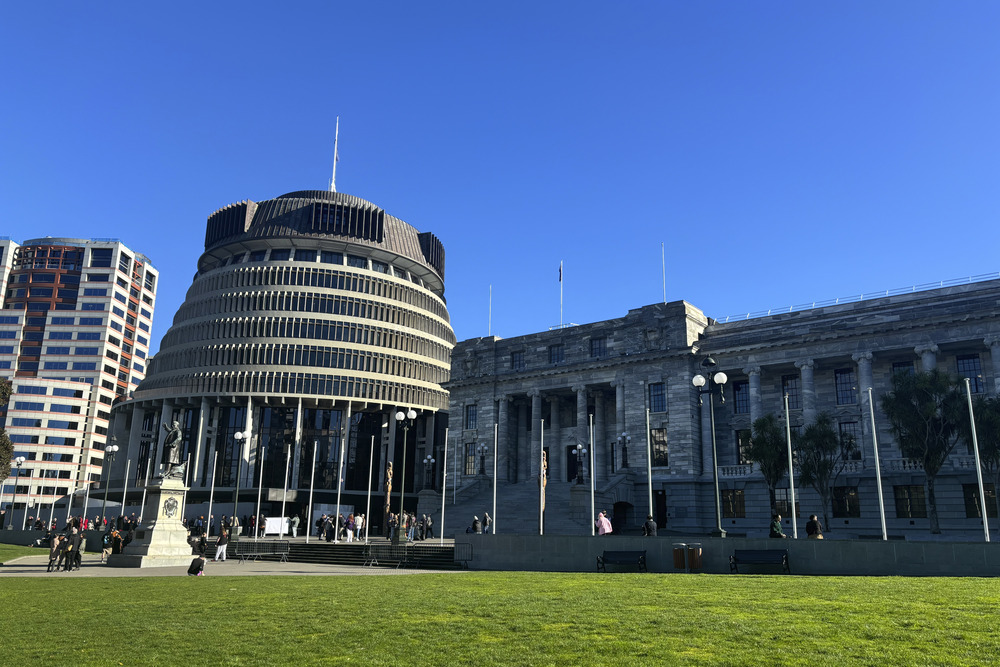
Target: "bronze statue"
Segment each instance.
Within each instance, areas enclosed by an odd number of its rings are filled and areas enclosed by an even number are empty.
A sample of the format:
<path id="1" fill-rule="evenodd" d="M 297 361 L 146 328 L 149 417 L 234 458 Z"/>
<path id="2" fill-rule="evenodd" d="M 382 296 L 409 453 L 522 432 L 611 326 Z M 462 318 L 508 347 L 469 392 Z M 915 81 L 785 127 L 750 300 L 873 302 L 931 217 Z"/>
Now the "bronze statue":
<path id="1" fill-rule="evenodd" d="M 163 476 L 166 479 L 183 479 L 185 471 L 185 466 L 181 464 L 181 446 L 183 439 L 183 434 L 179 425 L 179 421 L 174 420 L 171 426 L 163 425 L 163 429 L 167 432 L 163 445 L 162 463 L 166 464 L 168 467 Z"/>

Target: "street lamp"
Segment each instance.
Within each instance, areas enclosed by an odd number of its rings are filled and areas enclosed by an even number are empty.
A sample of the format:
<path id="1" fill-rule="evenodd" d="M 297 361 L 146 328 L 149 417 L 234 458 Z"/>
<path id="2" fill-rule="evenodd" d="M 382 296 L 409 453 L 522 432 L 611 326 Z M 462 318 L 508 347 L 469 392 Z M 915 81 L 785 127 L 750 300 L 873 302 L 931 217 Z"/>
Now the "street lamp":
<path id="1" fill-rule="evenodd" d="M 433 470 L 433 466 L 436 461 L 429 453 L 423 460 L 425 471 L 425 487 L 433 489 L 433 481 L 432 476 Z"/>
<path id="2" fill-rule="evenodd" d="M 116 452 L 119 451 L 119 446 L 115 444 L 117 440 L 116 436 L 112 436 L 112 445 L 106 447 L 105 452 L 104 463 L 108 463 L 113 464 L 115 459 Z M 110 466 L 108 466 L 107 479 L 104 480 L 104 496 L 101 517 L 102 521 L 106 522 L 106 510 L 107 498 L 110 484 L 109 480 L 110 476 Z"/>
<path id="3" fill-rule="evenodd" d="M 485 458 L 488 451 L 488 446 L 484 443 L 480 443 L 477 449 L 479 453 L 480 459 L 480 464 L 479 475 L 486 476 L 485 465 Z"/>
<path id="4" fill-rule="evenodd" d="M 17 470 L 14 488 L 14 491 L 11 508 L 11 522 L 8 527 L 8 529 L 13 529 L 13 514 L 16 504 L 17 488 L 20 476 L 20 471 L 22 466 L 27 459 L 23 456 L 17 456 L 14 460 Z M 27 508 L 26 506 L 22 520 L 22 532 L 24 529 L 25 518 L 27 513 Z"/>
<path id="5" fill-rule="evenodd" d="M 584 481 L 584 464 L 585 458 L 588 453 L 588 451 L 583 445 L 578 443 L 572 452 L 576 455 L 577 466 L 576 475 L 576 482 L 578 485 L 582 485 Z"/>
<path id="6" fill-rule="evenodd" d="M 621 453 L 621 468 L 629 468 L 628 457 L 628 446 L 631 441 L 631 437 L 627 432 L 623 432 L 617 439 Z"/>
<path id="7" fill-rule="evenodd" d="M 404 520 L 405 473 L 406 459 L 406 450 L 408 431 L 412 425 L 417 416 L 416 411 L 411 408 L 406 412 L 399 410 L 395 415 L 396 423 L 402 423 L 404 429 L 402 466 L 400 474 L 400 494 L 399 527 L 395 533 L 395 541 L 398 543 Z"/>
<path id="8" fill-rule="evenodd" d="M 718 363 L 711 357 L 707 357 L 701 362 L 705 375 L 697 374 L 692 378 L 692 383 L 697 389 L 699 397 L 699 405 L 702 405 L 702 394 L 708 394 L 712 451 L 712 465 L 714 485 L 714 497 L 716 513 L 716 528 L 712 535 L 718 537 L 725 537 L 726 533 L 721 524 L 721 501 L 719 485 L 718 464 L 714 411 L 714 396 L 716 389 L 719 389 L 720 400 L 724 404 L 724 394 L 721 389 L 728 379 L 727 375 L 723 372 L 713 372 Z"/>
<path id="9" fill-rule="evenodd" d="M 237 469 L 234 493 L 234 508 L 232 516 L 234 517 L 233 525 L 237 525 L 238 507 L 238 498 L 240 487 L 241 468 L 243 448 L 243 440 L 249 440 L 251 434 L 249 430 L 245 432 L 237 432 L 233 435 L 236 444 L 235 447 L 238 451 L 235 452 L 237 461 Z M 237 534 L 242 534 L 243 527 L 240 523 L 240 529 Z"/>

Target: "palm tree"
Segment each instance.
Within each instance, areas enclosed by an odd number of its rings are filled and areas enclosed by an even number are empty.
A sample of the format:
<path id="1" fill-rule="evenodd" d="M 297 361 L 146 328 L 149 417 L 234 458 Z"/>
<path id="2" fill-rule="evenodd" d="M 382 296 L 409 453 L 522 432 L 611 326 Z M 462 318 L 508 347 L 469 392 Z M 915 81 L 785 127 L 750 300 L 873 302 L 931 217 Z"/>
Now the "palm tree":
<path id="1" fill-rule="evenodd" d="M 788 470 L 787 447 L 784 433 L 777 416 L 773 414 L 767 414 L 754 421 L 752 425 L 752 433 L 749 444 L 745 453 L 746 457 L 757 464 L 763 475 L 769 491 L 770 510 L 772 515 L 776 513 L 776 505 L 775 490 L 778 483 Z"/>
<path id="2" fill-rule="evenodd" d="M 945 461 L 966 431 L 962 424 L 966 408 L 962 390 L 956 379 L 938 370 L 929 372 L 897 374 L 892 377 L 893 390 L 881 397 L 881 406 L 890 423 L 890 428 L 903 455 L 922 463 L 926 477 L 928 506 L 931 534 L 940 534 L 935 491 L 935 480 Z"/>
<path id="3" fill-rule="evenodd" d="M 836 480 L 846 467 L 852 454 L 858 450 L 858 446 L 853 435 L 839 433 L 834 429 L 832 416 L 827 413 L 821 413 L 812 424 L 806 427 L 795 440 L 800 476 L 800 483 L 810 485 L 820 497 L 824 524 L 829 530 L 831 525 L 829 518 L 833 486 Z"/>

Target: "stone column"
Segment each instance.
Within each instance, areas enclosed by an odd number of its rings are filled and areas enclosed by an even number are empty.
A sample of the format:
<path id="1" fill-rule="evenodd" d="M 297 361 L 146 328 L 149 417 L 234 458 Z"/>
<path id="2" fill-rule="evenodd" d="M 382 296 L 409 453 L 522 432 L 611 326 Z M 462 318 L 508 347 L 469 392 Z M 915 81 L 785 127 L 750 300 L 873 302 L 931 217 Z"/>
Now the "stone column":
<path id="1" fill-rule="evenodd" d="M 921 358 L 921 370 L 924 372 L 930 372 L 936 368 L 937 360 L 936 354 L 940 351 L 936 344 L 930 343 L 928 344 L 919 345 L 914 348 L 914 352 Z"/>
<path id="2" fill-rule="evenodd" d="M 565 481 L 566 461 L 566 451 L 562 444 L 561 431 L 561 420 L 559 412 L 560 400 L 558 396 L 549 396 L 548 400 L 550 409 L 550 429 L 546 444 L 549 449 L 551 457 L 549 461 L 549 480 L 558 482 Z"/>
<path id="3" fill-rule="evenodd" d="M 857 443 L 859 448 L 863 450 L 872 451 L 871 447 L 866 446 L 871 437 L 871 407 L 868 397 L 868 389 L 873 387 L 872 352 L 864 351 L 853 354 L 852 359 L 858 364 L 858 389 L 860 393 L 862 442 Z"/>
<path id="4" fill-rule="evenodd" d="M 619 380 L 614 383 L 616 391 L 616 428 L 615 439 L 626 431 L 625 404 L 625 385 L 624 380 Z"/>
<path id="5" fill-rule="evenodd" d="M 512 460 L 509 439 L 509 403 L 510 397 L 506 394 L 501 394 L 498 398 L 497 416 L 498 422 L 498 475 L 503 475 L 508 482 L 513 482 L 516 478 L 516 471 L 511 469 L 511 462 L 517 458 L 515 456 Z"/>
<path id="6" fill-rule="evenodd" d="M 758 366 L 751 366 L 742 370 L 748 376 L 749 384 L 750 418 L 751 424 L 763 415 L 761 388 L 761 368 Z"/>
<path id="7" fill-rule="evenodd" d="M 530 454 L 528 425 L 530 417 L 529 411 L 529 404 L 522 399 L 517 402 L 517 430 L 515 438 L 516 440 L 517 460 L 518 482 L 530 481 Z"/>
<path id="8" fill-rule="evenodd" d="M 541 421 L 542 409 L 542 399 L 540 390 L 534 388 L 529 394 L 531 401 L 531 407 L 529 467 L 531 478 L 537 478 L 540 472 L 541 437 L 542 429 Z"/>
<path id="9" fill-rule="evenodd" d="M 993 381 L 994 379 L 993 394 L 1000 394 L 1000 335 L 990 335 L 985 338 L 984 342 L 989 349 L 992 365 Z"/>
<path id="10" fill-rule="evenodd" d="M 595 469 L 599 472 L 598 479 L 607 478 L 610 474 L 610 459 L 609 442 L 607 437 L 604 413 L 605 409 L 605 393 L 600 390 L 595 390 L 594 395 L 595 406 L 594 411 L 594 453 Z M 585 446 L 590 447 L 589 441 L 584 441 Z"/>
<path id="11" fill-rule="evenodd" d="M 585 448 L 590 449 L 590 418 L 587 412 L 587 387 L 584 385 L 576 385 L 573 389 L 576 393 L 576 441 L 582 443 Z M 595 458 L 601 449 L 598 445 L 595 432 L 594 451 Z M 594 463 L 598 470 L 600 470 L 600 466 Z M 599 476 L 594 479 L 600 479 Z"/>
<path id="12" fill-rule="evenodd" d="M 807 425 L 813 422 L 816 416 L 816 396 L 814 380 L 814 360 L 810 359 L 806 359 L 795 362 L 795 366 L 800 370 L 800 375 L 802 387 L 802 397 L 803 423 Z"/>

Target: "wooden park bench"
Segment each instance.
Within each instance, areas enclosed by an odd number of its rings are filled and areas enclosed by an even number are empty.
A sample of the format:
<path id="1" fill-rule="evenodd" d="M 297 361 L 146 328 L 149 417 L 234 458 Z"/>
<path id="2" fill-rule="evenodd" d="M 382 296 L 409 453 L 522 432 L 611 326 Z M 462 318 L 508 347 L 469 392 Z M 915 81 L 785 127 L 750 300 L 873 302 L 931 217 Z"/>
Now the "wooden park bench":
<path id="1" fill-rule="evenodd" d="M 606 572 L 606 564 L 632 565 L 637 565 L 640 572 L 647 571 L 646 560 L 646 551 L 609 551 L 605 550 L 602 555 L 597 556 L 597 567 L 598 571 Z"/>
<path id="2" fill-rule="evenodd" d="M 782 566 L 784 572 L 790 574 L 790 570 L 788 556 L 788 551 L 784 549 L 768 549 L 764 550 L 735 550 L 730 559 L 731 572 L 738 573 L 738 565 L 777 565 Z"/>

